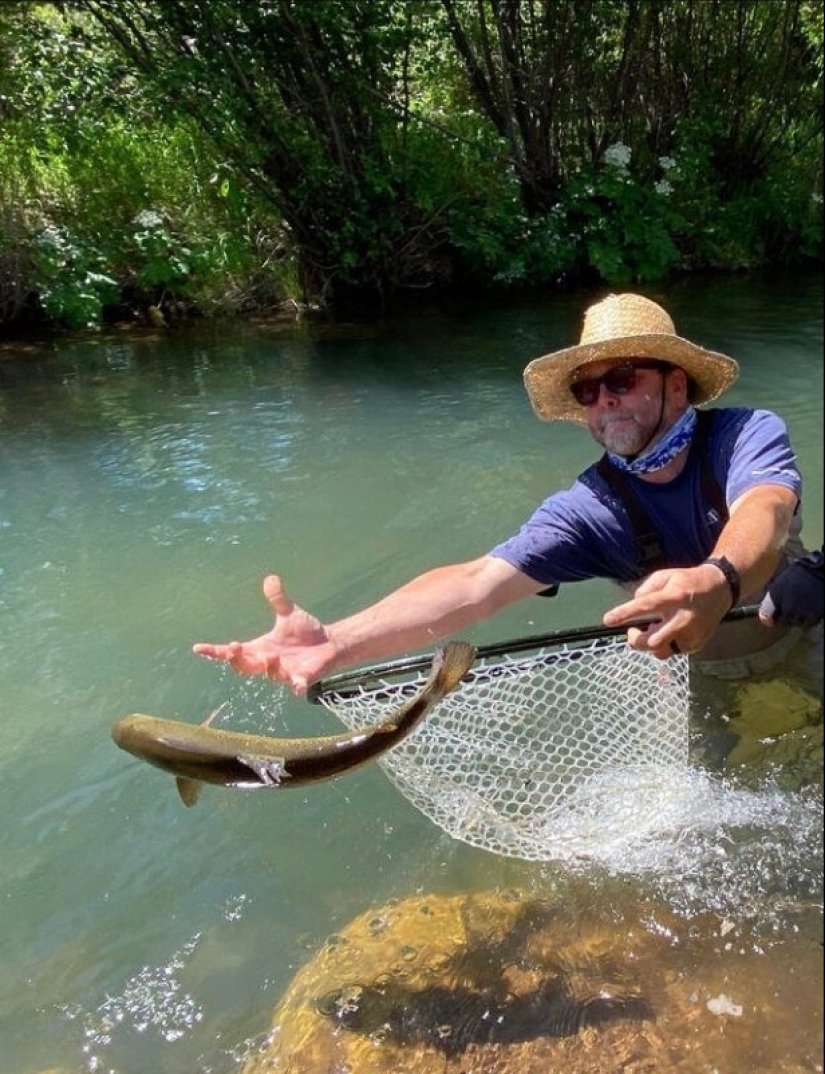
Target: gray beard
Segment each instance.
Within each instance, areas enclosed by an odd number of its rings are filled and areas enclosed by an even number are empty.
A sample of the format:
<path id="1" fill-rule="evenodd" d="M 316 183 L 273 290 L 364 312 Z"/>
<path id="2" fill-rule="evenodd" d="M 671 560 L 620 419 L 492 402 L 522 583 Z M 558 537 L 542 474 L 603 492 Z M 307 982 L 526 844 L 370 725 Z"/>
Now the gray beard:
<path id="1" fill-rule="evenodd" d="M 608 451 L 626 458 L 632 457 L 639 453 L 642 449 L 651 446 L 648 442 L 652 431 L 641 428 L 634 419 L 617 423 L 605 422 L 600 434 L 597 438 L 599 443 Z"/>

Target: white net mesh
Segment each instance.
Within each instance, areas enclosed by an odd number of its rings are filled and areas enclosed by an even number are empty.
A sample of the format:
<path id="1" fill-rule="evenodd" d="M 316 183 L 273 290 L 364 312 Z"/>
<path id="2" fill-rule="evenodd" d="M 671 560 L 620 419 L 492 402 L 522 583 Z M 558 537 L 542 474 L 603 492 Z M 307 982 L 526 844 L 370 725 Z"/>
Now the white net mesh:
<path id="1" fill-rule="evenodd" d="M 662 662 L 629 648 L 622 638 L 571 648 L 559 647 L 477 663 L 461 686 L 446 697 L 409 738 L 379 760 L 403 795 L 450 836 L 496 853 L 531 860 L 590 855 L 595 847 L 642 834 L 661 811 L 663 793 L 686 771 L 688 756 L 689 685 L 687 656 Z M 364 727 L 400 704 L 422 682 L 427 673 L 403 683 L 371 680 L 368 688 L 348 688 L 339 695 L 325 691 L 319 700 L 350 728 Z"/>

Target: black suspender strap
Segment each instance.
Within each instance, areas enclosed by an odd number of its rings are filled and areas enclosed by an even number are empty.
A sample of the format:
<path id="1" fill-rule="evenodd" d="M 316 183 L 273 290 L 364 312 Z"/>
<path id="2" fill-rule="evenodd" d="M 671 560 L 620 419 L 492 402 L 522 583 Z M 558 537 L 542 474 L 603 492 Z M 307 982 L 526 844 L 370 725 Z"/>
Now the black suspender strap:
<path id="1" fill-rule="evenodd" d="M 628 516 L 636 542 L 640 567 L 645 575 L 665 566 L 665 560 L 658 534 L 647 512 L 635 494 L 625 473 L 612 466 L 605 453 L 597 465 L 597 470 L 619 500 Z"/>
<path id="2" fill-rule="evenodd" d="M 627 474 L 611 465 L 606 454 L 597 463 L 597 471 L 624 507 L 632 528 L 639 555 L 639 566 L 644 576 L 667 565 L 665 559 L 660 538 L 648 513 L 636 495 Z M 724 493 L 715 476 L 707 448 L 713 417 L 712 412 L 698 411 L 696 428 L 690 450 L 696 454 L 699 460 L 702 495 L 709 507 L 708 521 L 716 535 L 728 519 L 728 511 Z"/>
<path id="3" fill-rule="evenodd" d="M 714 412 L 697 411 L 697 424 L 691 449 L 696 452 L 699 458 L 701 488 L 704 499 L 709 508 L 706 521 L 713 527 L 716 536 L 728 520 L 729 514 L 725 493 L 716 478 L 713 468 L 708 447 Z"/>

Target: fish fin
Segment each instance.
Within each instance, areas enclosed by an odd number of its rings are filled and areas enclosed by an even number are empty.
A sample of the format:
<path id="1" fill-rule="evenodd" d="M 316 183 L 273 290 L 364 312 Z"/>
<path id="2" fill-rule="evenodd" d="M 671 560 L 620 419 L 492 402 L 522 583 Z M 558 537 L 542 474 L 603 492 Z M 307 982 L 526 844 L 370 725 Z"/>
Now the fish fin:
<path id="1" fill-rule="evenodd" d="M 437 681 L 442 689 L 449 692 L 456 688 L 469 670 L 476 659 L 477 651 L 475 647 L 463 641 L 451 641 L 443 649 L 438 651 L 440 656 L 440 666 L 437 671 Z"/>
<path id="2" fill-rule="evenodd" d="M 202 785 L 198 781 L 182 777 L 176 777 L 176 784 L 179 795 L 185 806 L 190 807 L 194 806 L 198 799 Z"/>
<path id="3" fill-rule="evenodd" d="M 215 718 L 227 707 L 228 703 L 226 700 L 213 710 L 204 720 L 201 725 L 203 727 L 209 727 Z"/>
<path id="4" fill-rule="evenodd" d="M 246 756 L 238 756 L 237 760 L 251 769 L 258 778 L 262 786 L 271 787 L 279 787 L 283 781 L 290 779 L 290 774 L 287 770 L 285 758 Z"/>

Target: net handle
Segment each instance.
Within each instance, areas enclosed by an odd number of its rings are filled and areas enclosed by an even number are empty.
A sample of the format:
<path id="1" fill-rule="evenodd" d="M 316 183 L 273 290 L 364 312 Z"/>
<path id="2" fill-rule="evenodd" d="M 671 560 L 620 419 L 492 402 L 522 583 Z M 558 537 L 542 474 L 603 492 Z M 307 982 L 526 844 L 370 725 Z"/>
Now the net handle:
<path id="1" fill-rule="evenodd" d="M 594 625 L 523 637 L 477 647 L 476 660 L 555 645 L 598 640 L 621 635 L 631 626 L 646 628 L 658 620 L 636 620 L 614 627 Z M 350 689 L 370 686 L 387 679 L 427 669 L 432 665 L 432 655 L 425 655 L 386 662 L 320 680 L 310 685 L 307 695 L 309 701 L 316 704 L 322 703 L 326 696 Z M 759 607 L 755 604 L 734 608 L 723 617 L 722 623 L 741 621 L 755 617 Z"/>

